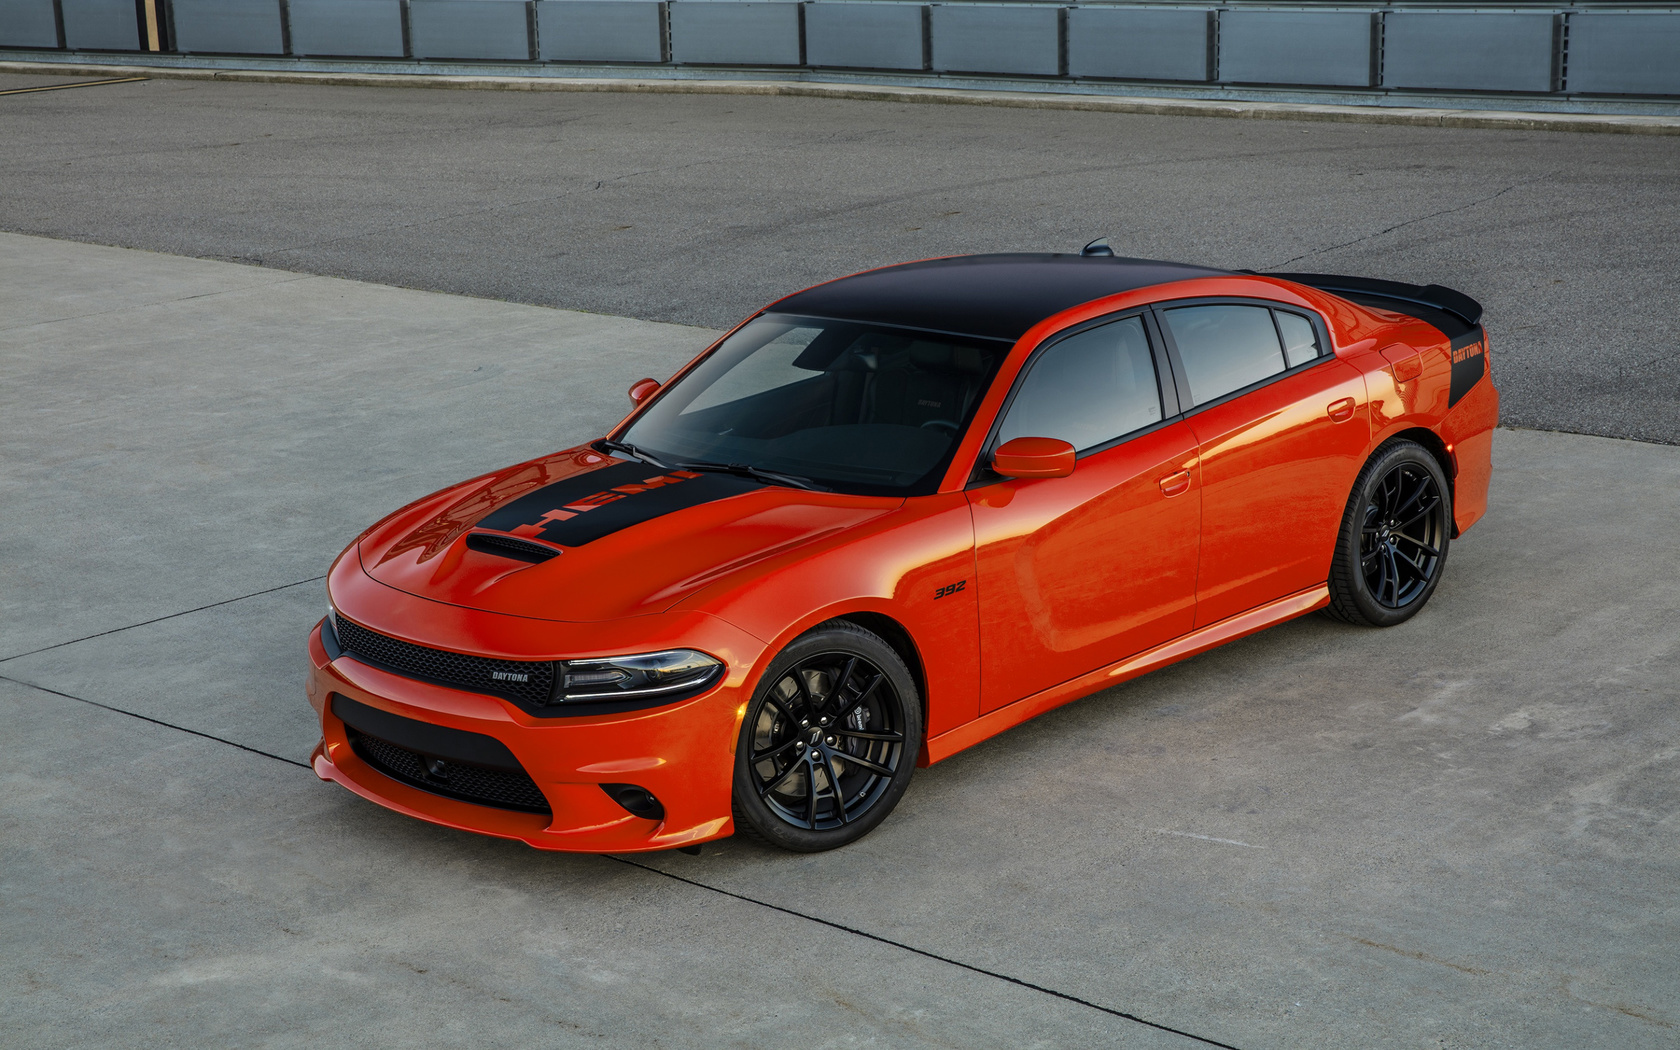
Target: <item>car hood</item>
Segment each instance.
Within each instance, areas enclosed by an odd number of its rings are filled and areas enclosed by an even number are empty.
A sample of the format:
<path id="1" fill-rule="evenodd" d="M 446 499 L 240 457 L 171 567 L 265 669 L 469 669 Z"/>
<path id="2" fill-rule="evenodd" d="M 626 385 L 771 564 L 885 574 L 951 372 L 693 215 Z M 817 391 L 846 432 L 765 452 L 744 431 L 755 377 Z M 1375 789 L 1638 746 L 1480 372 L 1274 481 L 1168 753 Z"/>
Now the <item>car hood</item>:
<path id="1" fill-rule="evenodd" d="M 522 464 L 435 494 L 390 516 L 363 536 L 357 547 L 364 572 L 379 582 L 420 597 L 493 612 L 560 621 L 595 621 L 663 612 L 697 590 L 729 574 L 870 520 L 902 504 L 903 500 L 803 491 L 723 474 L 670 471 L 603 457 L 591 451 L 573 451 Z M 473 535 L 527 537 L 560 547 L 562 553 L 535 564 L 468 546 Z"/>

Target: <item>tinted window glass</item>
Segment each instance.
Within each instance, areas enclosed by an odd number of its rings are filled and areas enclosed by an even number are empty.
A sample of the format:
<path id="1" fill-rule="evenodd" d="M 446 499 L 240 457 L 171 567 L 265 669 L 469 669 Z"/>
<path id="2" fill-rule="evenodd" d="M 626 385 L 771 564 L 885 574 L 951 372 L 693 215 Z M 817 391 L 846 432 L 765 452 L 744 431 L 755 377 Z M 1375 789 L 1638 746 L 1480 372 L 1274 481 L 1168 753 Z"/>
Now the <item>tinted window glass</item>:
<path id="1" fill-rule="evenodd" d="M 935 486 L 1010 344 L 934 334 L 857 322 L 767 314 L 742 327 L 641 415 L 622 438 L 676 467 L 684 463 L 741 464 L 797 475 L 836 490 L 864 494 L 906 494 Z"/>
<path id="2" fill-rule="evenodd" d="M 1156 375 L 1143 322 L 1133 317 L 1077 333 L 1047 348 L 1032 364 L 1015 397 L 1000 430 L 1000 442 L 1024 436 L 1062 438 L 1081 451 L 1160 420 L 1162 413 Z"/>
<path id="3" fill-rule="evenodd" d="M 1275 311 L 1279 329 L 1283 337 L 1285 356 L 1288 367 L 1292 368 L 1317 358 L 1321 352 L 1316 331 L 1310 321 L 1300 315 L 1281 311 Z"/>
<path id="4" fill-rule="evenodd" d="M 1169 309 L 1164 312 L 1184 367 L 1193 403 L 1202 404 L 1281 372 L 1285 368 L 1284 357 L 1272 319 L 1272 312 L 1266 308 L 1236 305 L 1210 305 Z"/>

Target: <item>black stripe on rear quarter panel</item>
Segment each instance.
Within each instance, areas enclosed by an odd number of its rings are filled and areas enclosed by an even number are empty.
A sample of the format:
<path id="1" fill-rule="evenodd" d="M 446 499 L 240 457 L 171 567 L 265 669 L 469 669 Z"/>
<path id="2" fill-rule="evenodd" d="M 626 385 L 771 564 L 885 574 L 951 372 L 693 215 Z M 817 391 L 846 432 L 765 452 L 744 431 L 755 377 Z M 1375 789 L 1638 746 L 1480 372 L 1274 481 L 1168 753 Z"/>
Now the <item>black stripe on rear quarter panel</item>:
<path id="1" fill-rule="evenodd" d="M 732 475 L 675 470 L 662 472 L 644 463 L 621 463 L 562 479 L 502 506 L 478 522 L 478 527 L 537 538 L 568 547 L 575 547 L 669 513 L 762 488 L 764 483 Z"/>
<path id="2" fill-rule="evenodd" d="M 1449 408 L 1454 406 L 1484 377 L 1486 370 L 1486 348 L 1483 330 L 1478 326 L 1474 331 L 1452 340 L 1451 351 L 1452 362 L 1449 395 Z"/>

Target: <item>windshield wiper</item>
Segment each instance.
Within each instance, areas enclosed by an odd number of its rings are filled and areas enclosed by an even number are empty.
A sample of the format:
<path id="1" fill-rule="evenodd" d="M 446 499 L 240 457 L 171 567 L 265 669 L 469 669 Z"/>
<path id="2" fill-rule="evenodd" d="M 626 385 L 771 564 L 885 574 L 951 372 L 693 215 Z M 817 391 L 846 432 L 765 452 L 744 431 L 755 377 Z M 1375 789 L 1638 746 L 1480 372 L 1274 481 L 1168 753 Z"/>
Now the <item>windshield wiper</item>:
<path id="1" fill-rule="evenodd" d="M 594 447 L 604 452 L 619 452 L 629 455 L 661 470 L 668 470 L 673 469 L 670 465 L 630 443 L 611 439 L 604 439 L 594 443 Z"/>
<path id="2" fill-rule="evenodd" d="M 676 468 L 695 471 L 725 473 L 807 490 L 827 491 L 806 477 L 770 470 L 746 464 L 702 461 L 678 463 Z"/>

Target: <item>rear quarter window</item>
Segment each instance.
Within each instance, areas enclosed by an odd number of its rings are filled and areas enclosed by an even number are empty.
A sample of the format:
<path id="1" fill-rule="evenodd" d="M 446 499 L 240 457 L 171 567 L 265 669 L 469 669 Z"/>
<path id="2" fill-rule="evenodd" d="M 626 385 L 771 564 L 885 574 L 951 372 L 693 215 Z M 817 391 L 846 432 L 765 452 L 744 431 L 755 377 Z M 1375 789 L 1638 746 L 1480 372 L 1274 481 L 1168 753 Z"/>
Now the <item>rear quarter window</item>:
<path id="1" fill-rule="evenodd" d="M 1165 309 L 1163 313 L 1182 362 L 1193 403 L 1203 404 L 1284 371 L 1288 366 L 1271 311 L 1265 307 L 1228 304 L 1213 304 Z"/>

